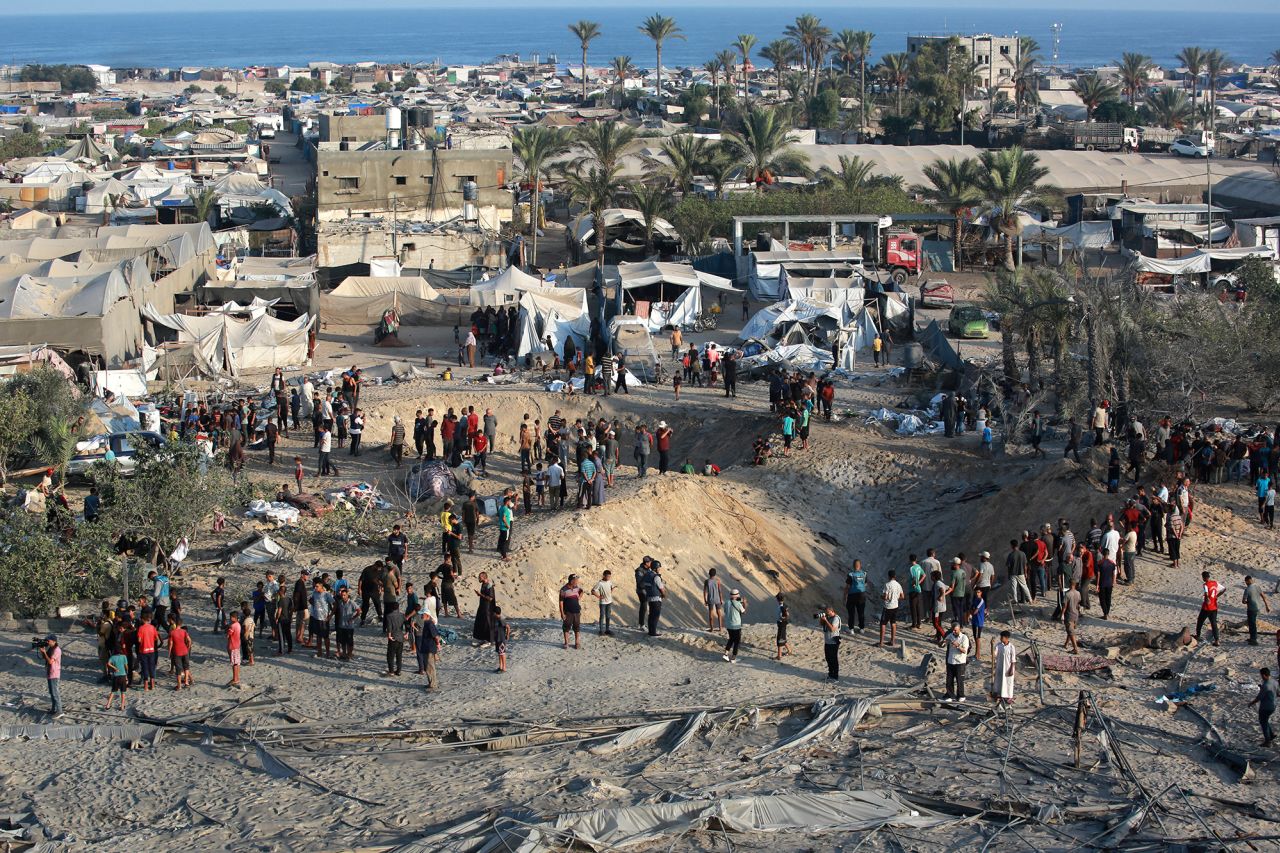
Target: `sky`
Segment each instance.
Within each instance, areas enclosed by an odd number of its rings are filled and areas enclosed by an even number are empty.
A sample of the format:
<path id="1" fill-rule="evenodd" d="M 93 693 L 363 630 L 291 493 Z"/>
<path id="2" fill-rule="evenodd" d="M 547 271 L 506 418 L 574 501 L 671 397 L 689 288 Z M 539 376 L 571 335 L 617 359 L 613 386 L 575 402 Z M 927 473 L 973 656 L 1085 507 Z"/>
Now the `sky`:
<path id="1" fill-rule="evenodd" d="M 368 10 L 403 8 L 426 9 L 453 6 L 477 6 L 538 8 L 543 7 L 582 7 L 580 0 L 538 0 L 522 3 L 517 0 L 378 0 L 262 0 L 183 0 L 165 5 L 164 11 L 292 10 L 311 11 L 323 9 Z M 24 0 L 0 0 L 0 16 L 11 15 L 101 13 L 105 12 L 103 0 L 47 0 L 36 7 Z M 945 0 L 861 0 L 864 5 L 910 8 L 1027 8 L 1027 0 L 975 0 L 958 4 Z M 662 0 L 656 3 L 644 3 L 637 0 L 595 0 L 592 6 L 629 7 L 678 11 L 680 6 L 713 6 L 774 5 L 774 0 L 696 0 L 681 2 Z M 1204 0 L 1125 0 L 1125 11 L 1205 11 L 1207 6 Z M 1276 12 L 1276 0 L 1234 0 L 1229 10 L 1213 7 L 1218 12 L 1241 13 Z M 111 12 L 142 12 L 161 14 L 153 0 L 112 0 L 109 5 Z M 1051 2 L 1039 8 L 1106 9 L 1115 7 L 1115 0 L 1073 0 L 1073 2 Z M 824 7 L 838 5 L 847 7 L 847 0 L 804 0 L 795 8 L 817 12 Z"/>

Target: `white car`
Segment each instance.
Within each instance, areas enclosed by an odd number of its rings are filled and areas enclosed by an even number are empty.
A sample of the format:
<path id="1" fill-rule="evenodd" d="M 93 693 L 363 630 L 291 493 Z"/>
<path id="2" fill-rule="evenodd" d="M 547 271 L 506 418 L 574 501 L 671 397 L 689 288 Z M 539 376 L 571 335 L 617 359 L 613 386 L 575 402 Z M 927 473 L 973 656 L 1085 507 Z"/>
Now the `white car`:
<path id="1" fill-rule="evenodd" d="M 1187 138 L 1178 138 L 1170 144 L 1169 151 L 1174 155 L 1199 158 L 1208 158 L 1211 153 L 1209 148 L 1202 144 Z"/>

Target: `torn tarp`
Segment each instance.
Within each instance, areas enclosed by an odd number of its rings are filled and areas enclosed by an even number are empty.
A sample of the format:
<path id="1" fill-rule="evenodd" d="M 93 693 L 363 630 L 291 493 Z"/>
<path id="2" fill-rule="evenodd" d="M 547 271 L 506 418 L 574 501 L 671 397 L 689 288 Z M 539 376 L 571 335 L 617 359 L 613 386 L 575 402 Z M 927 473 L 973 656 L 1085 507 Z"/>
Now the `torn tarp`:
<path id="1" fill-rule="evenodd" d="M 801 731 L 755 756 L 755 760 L 802 745 L 814 739 L 822 737 L 841 737 L 851 733 L 874 704 L 869 698 L 837 702 L 830 700 L 823 700 L 814 705 L 814 717 Z"/>
<path id="2" fill-rule="evenodd" d="M 15 740 L 68 740 L 97 743 L 110 741 L 147 742 L 155 746 L 164 732 L 160 727 L 151 725 L 56 725 L 38 724 L 25 725 L 0 726 L 0 741 Z"/>
<path id="3" fill-rule="evenodd" d="M 653 742 L 663 737 L 676 728 L 681 720 L 673 719 L 638 726 L 627 730 L 608 740 L 590 747 L 588 751 L 594 755 L 606 755 L 626 749 L 639 744 Z"/>
<path id="4" fill-rule="evenodd" d="M 265 535 L 247 545 L 232 557 L 231 561 L 232 565 L 254 565 L 278 561 L 284 558 L 284 549 L 268 536 Z"/>

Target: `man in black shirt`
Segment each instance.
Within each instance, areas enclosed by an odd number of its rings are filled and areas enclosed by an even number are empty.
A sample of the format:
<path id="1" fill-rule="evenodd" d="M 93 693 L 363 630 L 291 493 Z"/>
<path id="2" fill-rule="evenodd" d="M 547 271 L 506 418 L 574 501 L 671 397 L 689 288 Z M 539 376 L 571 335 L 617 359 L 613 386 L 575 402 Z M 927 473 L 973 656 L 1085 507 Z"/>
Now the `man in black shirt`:
<path id="1" fill-rule="evenodd" d="M 295 623 L 295 638 L 300 646 L 309 647 L 310 643 L 309 637 L 303 636 L 307 621 L 307 603 L 310 590 L 310 573 L 309 569 L 303 569 L 293 588 L 291 604 L 291 609 Z"/>
<path id="2" fill-rule="evenodd" d="M 385 625 L 387 641 L 387 675 L 392 676 L 399 676 L 401 672 L 403 650 L 406 633 L 404 614 L 400 612 L 397 602 L 391 601 L 386 604 Z"/>
<path id="3" fill-rule="evenodd" d="M 474 540 L 476 531 L 481 513 L 476 493 L 471 491 L 462 506 L 462 521 L 467 533 L 468 553 L 474 552 Z"/>
<path id="4" fill-rule="evenodd" d="M 290 630 L 293 610 L 292 596 L 281 593 L 275 596 L 274 604 L 275 610 L 273 615 L 276 629 L 278 649 L 277 654 L 284 654 L 286 645 L 288 653 L 293 653 L 293 636 Z M 282 573 L 280 580 L 281 590 L 285 589 L 286 579 Z"/>
<path id="5" fill-rule="evenodd" d="M 396 523 L 387 539 L 388 545 L 387 561 L 394 564 L 403 572 L 404 562 L 407 556 L 408 538 L 402 531 L 402 526 Z"/>
<path id="6" fill-rule="evenodd" d="M 454 585 L 457 574 L 451 554 L 446 553 L 443 561 L 438 570 L 440 585 L 440 607 L 442 616 L 447 615 L 451 606 L 456 618 L 461 618 L 460 611 Z"/>
<path id="7" fill-rule="evenodd" d="M 361 627 L 365 625 L 371 601 L 381 622 L 384 618 L 382 603 L 382 593 L 380 588 L 383 562 L 379 560 L 364 568 L 359 579 L 361 602 Z"/>

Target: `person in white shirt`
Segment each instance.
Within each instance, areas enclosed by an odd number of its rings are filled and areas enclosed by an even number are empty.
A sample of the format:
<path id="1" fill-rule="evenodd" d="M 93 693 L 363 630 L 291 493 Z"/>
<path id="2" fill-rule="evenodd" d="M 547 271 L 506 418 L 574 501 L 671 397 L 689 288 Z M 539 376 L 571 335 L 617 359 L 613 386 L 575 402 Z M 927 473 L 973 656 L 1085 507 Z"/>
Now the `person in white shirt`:
<path id="1" fill-rule="evenodd" d="M 1011 640 L 1011 634 L 1007 629 L 1000 633 L 1000 640 L 995 646 L 993 659 L 991 696 L 1005 705 L 1012 705 L 1014 697 L 1016 666 L 1016 650 Z"/>
<path id="2" fill-rule="evenodd" d="M 820 625 L 823 631 L 824 645 L 824 653 L 828 669 L 828 679 L 833 681 L 839 679 L 839 652 L 841 625 L 841 621 L 834 608 L 828 604 L 819 616 Z"/>
<path id="3" fill-rule="evenodd" d="M 547 471 L 547 487 L 552 492 L 549 499 L 555 501 L 558 497 L 558 508 L 563 509 L 567 494 L 567 490 L 565 482 L 565 472 L 559 461 L 553 461 Z"/>
<path id="4" fill-rule="evenodd" d="M 605 570 L 601 580 L 593 587 L 592 594 L 598 599 L 600 610 L 600 615 L 598 623 L 599 634 L 612 636 L 611 625 L 611 611 L 613 603 L 613 584 L 610 570 Z"/>
<path id="5" fill-rule="evenodd" d="M 942 701 L 947 702 L 957 701 L 961 703 L 965 702 L 964 685 L 964 674 L 971 646 L 970 638 L 961 630 L 960 622 L 953 622 L 950 631 L 945 638 L 947 648 L 946 665 L 946 691 Z"/>
<path id="6" fill-rule="evenodd" d="M 1121 534 L 1118 528 L 1113 525 L 1104 532 L 1102 540 L 1102 551 L 1114 555 L 1120 555 Z"/>
<path id="7" fill-rule="evenodd" d="M 904 594 L 904 590 L 897 580 L 895 570 L 889 570 L 888 579 L 883 588 L 882 595 L 883 608 L 881 614 L 878 646 L 883 646 L 885 627 L 888 623 L 890 630 L 890 642 L 891 646 L 896 640 L 896 623 L 899 606 Z"/>

